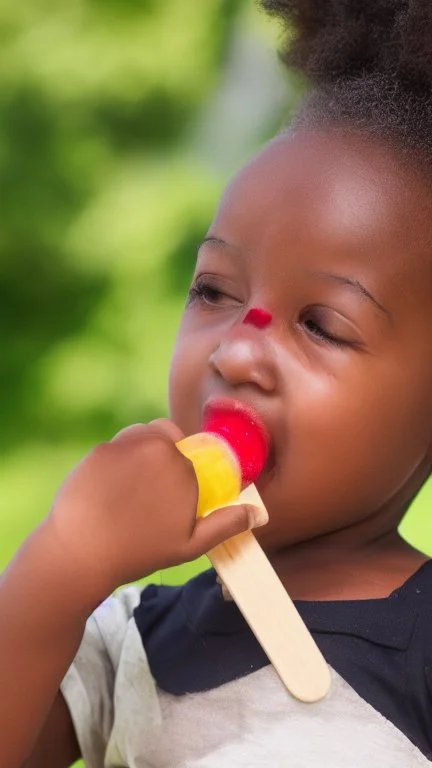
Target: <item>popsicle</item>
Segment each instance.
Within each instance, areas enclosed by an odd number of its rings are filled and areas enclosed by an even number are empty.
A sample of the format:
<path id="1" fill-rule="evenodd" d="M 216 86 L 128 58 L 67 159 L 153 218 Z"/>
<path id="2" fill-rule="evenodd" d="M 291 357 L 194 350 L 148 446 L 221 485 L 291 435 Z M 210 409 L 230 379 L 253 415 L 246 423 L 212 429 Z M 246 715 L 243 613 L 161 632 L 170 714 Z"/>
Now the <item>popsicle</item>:
<path id="1" fill-rule="evenodd" d="M 209 558 L 287 689 L 296 698 L 305 702 L 319 701 L 330 689 L 330 671 L 322 655 L 293 603 L 252 532 L 248 531 L 226 541 L 208 552 Z M 265 508 L 254 484 L 266 463 L 268 452 L 268 442 L 264 429 L 247 409 L 232 406 L 211 411 L 204 415 L 203 432 L 190 436 L 177 443 L 177 447 L 193 464 L 197 478 L 199 493 L 197 515 L 204 516 L 225 505 L 247 502 Z"/>

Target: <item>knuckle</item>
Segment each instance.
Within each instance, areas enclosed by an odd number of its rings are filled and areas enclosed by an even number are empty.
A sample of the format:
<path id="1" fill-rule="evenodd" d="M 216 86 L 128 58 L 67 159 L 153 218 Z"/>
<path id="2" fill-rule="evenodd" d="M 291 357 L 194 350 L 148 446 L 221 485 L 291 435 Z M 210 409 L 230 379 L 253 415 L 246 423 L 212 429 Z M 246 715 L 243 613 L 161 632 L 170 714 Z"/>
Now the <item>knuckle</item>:
<path id="1" fill-rule="evenodd" d="M 105 461 L 107 457 L 112 455 L 113 450 L 112 449 L 112 445 L 109 441 L 105 441 L 96 445 L 90 452 L 90 456 L 97 460 Z"/>
<path id="2" fill-rule="evenodd" d="M 142 446 L 144 451 L 152 456 L 157 463 L 160 462 L 166 461 L 171 454 L 172 456 L 172 450 L 176 448 L 166 435 L 162 433 L 156 434 L 154 433 L 145 437 Z"/>
<path id="3" fill-rule="evenodd" d="M 153 421 L 149 423 L 148 427 L 153 431 L 159 432 L 168 438 L 174 443 L 181 440 L 184 436 L 182 432 L 177 425 L 170 420 L 166 418 L 161 418 Z"/>
<path id="4" fill-rule="evenodd" d="M 252 507 L 244 506 L 238 506 L 234 507 L 233 512 L 233 523 L 237 526 L 243 528 L 248 521 L 249 517 L 249 513 Z"/>

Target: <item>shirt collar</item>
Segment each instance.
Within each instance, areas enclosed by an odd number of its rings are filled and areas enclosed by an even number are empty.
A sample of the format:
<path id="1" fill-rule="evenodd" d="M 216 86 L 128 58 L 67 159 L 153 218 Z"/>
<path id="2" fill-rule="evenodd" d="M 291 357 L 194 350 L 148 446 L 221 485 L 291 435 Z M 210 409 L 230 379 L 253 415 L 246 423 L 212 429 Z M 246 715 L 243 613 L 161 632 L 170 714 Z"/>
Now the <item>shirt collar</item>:
<path id="1" fill-rule="evenodd" d="M 268 664 L 268 659 L 235 604 L 224 599 L 214 571 L 210 570 L 200 574 L 182 587 L 148 586 L 144 590 L 134 616 L 153 675 L 160 688 L 175 695 L 212 689 L 257 670 Z M 377 645 L 400 650 L 407 649 L 414 628 L 418 607 L 423 600 L 432 571 L 428 562 L 400 589 L 387 598 L 368 600 L 319 602 L 297 601 L 295 606 L 320 645 L 320 636 L 347 635 L 360 638 Z"/>

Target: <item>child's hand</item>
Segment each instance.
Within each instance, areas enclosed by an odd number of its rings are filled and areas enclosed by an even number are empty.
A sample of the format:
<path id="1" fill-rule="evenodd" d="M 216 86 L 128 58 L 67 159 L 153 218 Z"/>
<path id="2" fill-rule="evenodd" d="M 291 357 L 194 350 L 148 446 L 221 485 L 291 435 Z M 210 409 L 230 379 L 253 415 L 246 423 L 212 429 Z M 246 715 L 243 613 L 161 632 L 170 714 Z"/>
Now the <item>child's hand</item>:
<path id="1" fill-rule="evenodd" d="M 194 559 L 228 538 L 253 526 L 254 507 L 235 506 L 218 510 L 205 519 L 196 519 L 197 483 L 192 465 L 178 450 L 174 444 L 184 436 L 172 422 L 162 419 L 146 425 L 135 425 L 123 430 L 110 442 L 99 445 L 79 463 L 66 480 L 56 498 L 47 524 L 65 555 L 75 561 L 83 584 L 87 581 L 100 599 L 120 585 L 140 578 L 158 569 Z"/>

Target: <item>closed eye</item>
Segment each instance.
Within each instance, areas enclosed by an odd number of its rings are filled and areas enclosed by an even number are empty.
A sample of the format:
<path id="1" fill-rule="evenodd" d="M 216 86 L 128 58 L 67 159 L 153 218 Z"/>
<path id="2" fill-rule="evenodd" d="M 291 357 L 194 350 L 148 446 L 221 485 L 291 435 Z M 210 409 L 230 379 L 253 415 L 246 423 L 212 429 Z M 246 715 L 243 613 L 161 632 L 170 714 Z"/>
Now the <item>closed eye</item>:
<path id="1" fill-rule="evenodd" d="M 188 301 L 188 305 L 198 302 L 203 305 L 211 307 L 220 306 L 238 306 L 242 301 L 229 294 L 220 286 L 215 277 L 214 282 L 208 278 L 200 277 L 195 282 L 189 290 Z"/>
<path id="2" fill-rule="evenodd" d="M 299 323 L 310 338 L 319 343 L 325 344 L 336 347 L 352 347 L 359 346 L 361 342 L 352 332 L 351 325 L 348 321 L 344 320 L 339 314 L 326 307 L 310 307 L 301 314 Z"/>
<path id="3" fill-rule="evenodd" d="M 337 346 L 342 346 L 348 343 L 343 340 L 330 334 L 316 322 L 310 319 L 304 323 L 304 326 L 307 330 L 310 335 L 314 336 L 318 339 Z"/>
<path id="4" fill-rule="evenodd" d="M 209 304 L 217 304 L 224 295 L 216 288 L 210 285 L 201 284 L 192 286 L 189 292 L 189 304 L 196 300 Z"/>

